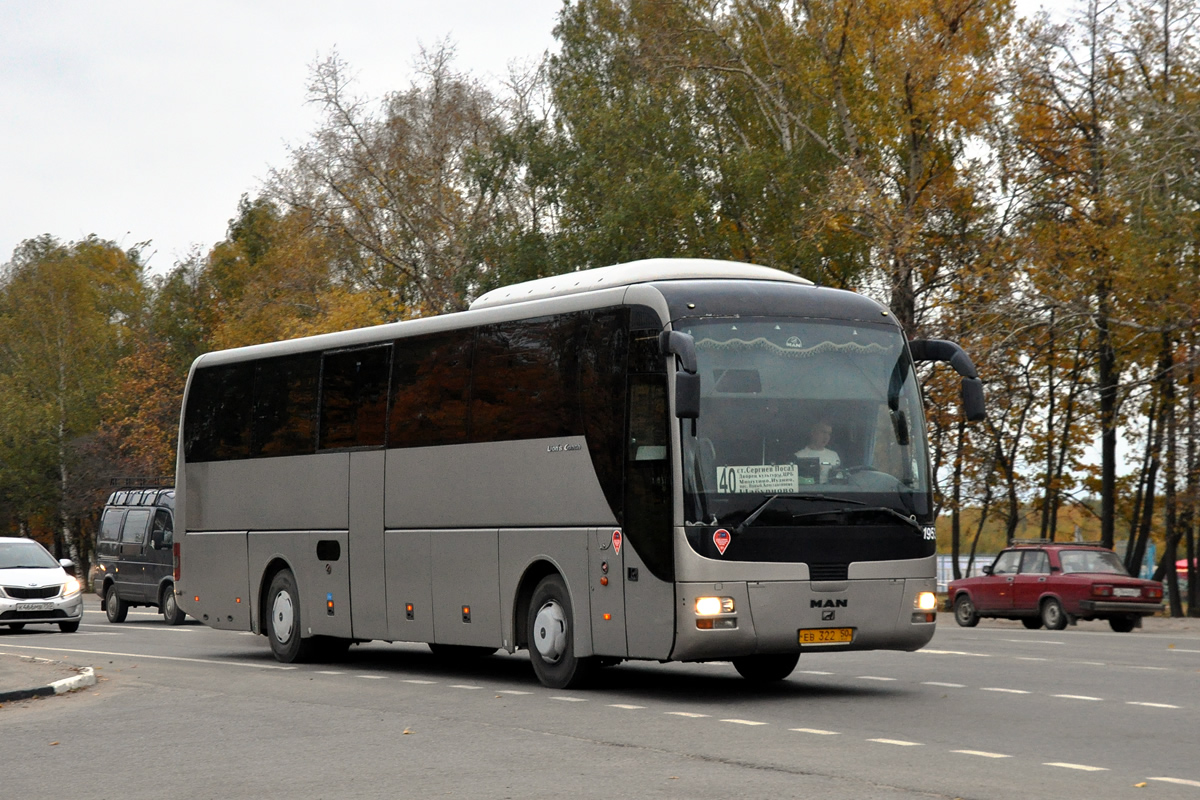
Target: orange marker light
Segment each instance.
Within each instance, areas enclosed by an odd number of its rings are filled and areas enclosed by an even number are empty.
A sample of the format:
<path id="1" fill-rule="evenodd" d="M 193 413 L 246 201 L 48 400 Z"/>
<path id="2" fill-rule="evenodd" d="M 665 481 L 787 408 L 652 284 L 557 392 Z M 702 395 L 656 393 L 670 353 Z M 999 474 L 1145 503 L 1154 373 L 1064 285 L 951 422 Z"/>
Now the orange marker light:
<path id="1" fill-rule="evenodd" d="M 236 598 L 235 601 L 238 604 L 242 603 L 241 602 L 241 598 L 239 597 L 240 598 Z"/>
<path id="2" fill-rule="evenodd" d="M 603 586 L 607 586 L 609 581 L 607 576 L 602 576 L 600 579 L 600 584 Z"/>
<path id="3" fill-rule="evenodd" d="M 197 602 L 197 604 L 200 600 L 201 599 L 197 596 L 194 597 L 194 602 Z"/>
<path id="4" fill-rule="evenodd" d="M 610 613 L 604 613 L 602 618 L 606 621 L 610 621 L 612 617 Z"/>

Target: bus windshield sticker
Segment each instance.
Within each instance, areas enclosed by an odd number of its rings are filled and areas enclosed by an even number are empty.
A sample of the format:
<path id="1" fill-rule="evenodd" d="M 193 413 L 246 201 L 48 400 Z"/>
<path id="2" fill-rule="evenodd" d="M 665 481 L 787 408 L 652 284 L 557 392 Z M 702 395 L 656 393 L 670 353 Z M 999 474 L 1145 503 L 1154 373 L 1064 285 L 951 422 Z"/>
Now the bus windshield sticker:
<path id="1" fill-rule="evenodd" d="M 622 534 L 620 530 L 614 530 L 612 534 L 612 542 L 615 553 L 619 556 L 623 539 Z"/>
<path id="2" fill-rule="evenodd" d="M 793 464 L 729 466 L 717 466 L 717 483 L 718 491 L 724 493 L 793 493 L 798 491 L 800 482 L 798 466 Z"/>
<path id="3" fill-rule="evenodd" d="M 731 537 L 728 530 L 721 528 L 716 531 L 713 535 L 713 540 L 719 554 L 723 555 L 729 545 Z"/>

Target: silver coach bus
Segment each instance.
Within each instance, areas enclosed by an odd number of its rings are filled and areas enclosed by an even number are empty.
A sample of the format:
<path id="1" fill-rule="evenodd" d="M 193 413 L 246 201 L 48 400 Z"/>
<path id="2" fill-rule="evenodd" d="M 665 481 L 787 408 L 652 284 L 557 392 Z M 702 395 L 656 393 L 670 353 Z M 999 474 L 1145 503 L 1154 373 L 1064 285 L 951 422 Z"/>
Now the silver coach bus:
<path id="1" fill-rule="evenodd" d="M 540 682 L 555 689 L 582 685 L 598 666 L 628 659 L 693 661 L 729 660 L 751 680 L 779 680 L 790 674 L 802 652 L 921 648 L 935 632 L 935 534 L 922 402 L 913 360 L 947 360 L 962 376 L 966 416 L 983 416 L 982 388 L 969 358 L 951 342 L 907 340 L 884 306 L 854 293 L 819 287 L 780 270 L 720 261 L 653 259 L 537 280 L 485 293 L 466 312 L 205 354 L 191 367 L 181 424 L 177 478 L 176 588 L 182 610 L 212 627 L 265 634 L 279 661 L 334 658 L 355 641 L 424 642 L 445 655 L 527 650 Z"/>

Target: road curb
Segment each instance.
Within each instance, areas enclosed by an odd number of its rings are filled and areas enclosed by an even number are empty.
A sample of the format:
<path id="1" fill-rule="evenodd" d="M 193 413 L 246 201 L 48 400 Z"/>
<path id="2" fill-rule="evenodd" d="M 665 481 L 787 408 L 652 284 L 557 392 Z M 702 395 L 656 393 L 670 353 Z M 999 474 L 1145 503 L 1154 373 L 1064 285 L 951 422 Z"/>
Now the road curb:
<path id="1" fill-rule="evenodd" d="M 30 688 L 0 692 L 0 703 L 53 695 L 62 694 L 95 685 L 97 681 L 93 668 L 89 667 L 77 667 L 79 674 L 75 676 L 55 681 L 45 685 Z M 57 663 L 44 659 L 33 660 L 49 663 Z"/>

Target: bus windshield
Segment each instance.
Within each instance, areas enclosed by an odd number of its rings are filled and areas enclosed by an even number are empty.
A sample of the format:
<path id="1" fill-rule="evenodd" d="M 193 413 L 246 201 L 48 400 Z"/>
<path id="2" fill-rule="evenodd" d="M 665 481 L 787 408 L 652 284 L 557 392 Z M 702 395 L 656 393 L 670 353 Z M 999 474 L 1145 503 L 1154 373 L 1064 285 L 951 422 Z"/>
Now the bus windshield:
<path id="1" fill-rule="evenodd" d="M 682 320 L 674 327 L 694 337 L 701 384 L 700 419 L 681 423 L 686 524 L 693 525 L 738 524 L 772 497 L 771 509 L 754 517 L 755 526 L 803 525 L 808 512 L 855 506 L 878 506 L 923 519 L 929 514 L 929 473 L 920 390 L 902 334 L 896 327 L 843 321 L 761 317 Z"/>

